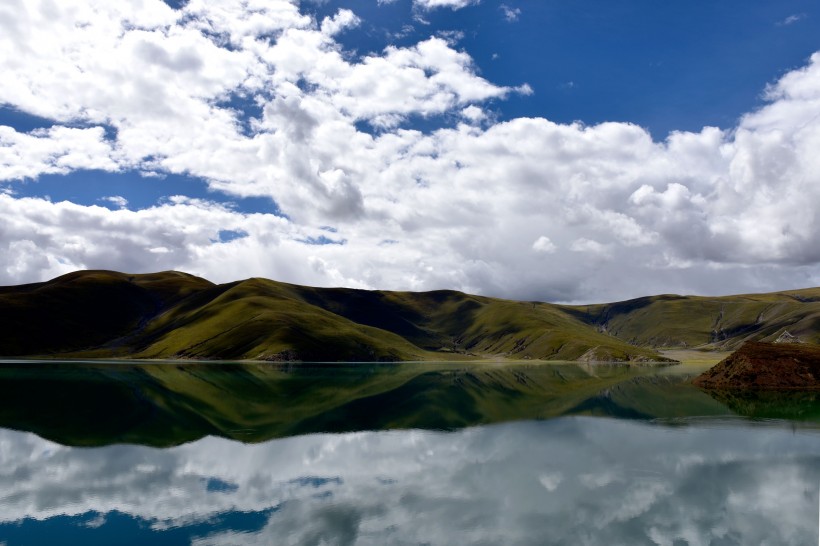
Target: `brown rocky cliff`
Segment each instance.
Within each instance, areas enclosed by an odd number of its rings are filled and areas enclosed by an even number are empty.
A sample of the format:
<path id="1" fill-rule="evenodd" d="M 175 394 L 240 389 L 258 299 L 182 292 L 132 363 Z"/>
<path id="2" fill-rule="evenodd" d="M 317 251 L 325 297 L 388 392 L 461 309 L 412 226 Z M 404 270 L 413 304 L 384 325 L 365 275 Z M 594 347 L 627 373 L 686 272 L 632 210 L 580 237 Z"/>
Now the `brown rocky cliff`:
<path id="1" fill-rule="evenodd" d="M 712 389 L 820 389 L 820 346 L 805 344 L 780 344 L 747 342 L 731 355 L 693 380 L 694 384 L 703 388 Z"/>

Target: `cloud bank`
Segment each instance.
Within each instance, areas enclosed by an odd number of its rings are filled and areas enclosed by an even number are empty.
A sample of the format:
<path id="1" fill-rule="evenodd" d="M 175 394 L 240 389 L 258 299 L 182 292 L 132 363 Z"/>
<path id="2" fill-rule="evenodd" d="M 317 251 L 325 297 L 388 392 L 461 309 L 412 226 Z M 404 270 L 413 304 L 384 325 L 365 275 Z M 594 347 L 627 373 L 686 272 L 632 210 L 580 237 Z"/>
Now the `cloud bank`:
<path id="1" fill-rule="evenodd" d="M 24 132 L 0 125 L 0 252 L 0 283 L 33 282 L 79 268 L 106 268 L 135 272 L 174 268 L 224 281 L 256 275 L 305 284 L 417 290 L 449 288 L 500 296 L 559 301 L 602 301 L 660 292 L 732 293 L 820 284 L 820 226 L 815 205 L 820 195 L 820 52 L 764 90 L 767 105 L 742 117 L 734 128 L 672 133 L 659 142 L 643 128 L 629 123 L 557 124 L 543 118 L 519 118 L 497 123 L 485 112 L 489 103 L 533 91 L 523 81 L 516 87 L 499 86 L 482 77 L 469 54 L 439 37 L 364 55 L 345 50 L 336 39 L 362 23 L 349 9 L 320 21 L 303 14 L 295 1 L 192 0 L 178 11 L 157 0 L 135 2 L 11 2 L 0 8 L 0 105 L 54 121 L 51 127 Z M 81 173 L 88 170 L 196 176 L 221 196 L 271 198 L 285 215 L 253 214 L 210 201 L 173 195 L 149 209 L 130 211 L 15 196 L 17 189 L 45 174 Z M 419 131 L 413 120 L 444 119 L 443 129 Z M 248 234 L 225 243 L 218 235 L 224 229 Z M 323 234 L 342 244 L 315 244 Z M 445 2 L 452 8 L 470 2 Z"/>

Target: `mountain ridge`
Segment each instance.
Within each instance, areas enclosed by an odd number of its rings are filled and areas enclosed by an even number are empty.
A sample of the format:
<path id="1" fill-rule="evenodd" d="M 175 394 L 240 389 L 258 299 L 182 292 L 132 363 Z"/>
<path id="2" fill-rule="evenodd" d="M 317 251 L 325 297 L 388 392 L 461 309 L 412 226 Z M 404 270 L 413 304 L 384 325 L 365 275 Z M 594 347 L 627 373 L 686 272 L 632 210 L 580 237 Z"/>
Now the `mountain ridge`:
<path id="1" fill-rule="evenodd" d="M 766 340 L 787 330 L 807 341 L 820 342 L 820 288 L 764 294 L 717 297 L 659 295 L 606 304 L 568 306 L 541 302 L 506 300 L 447 290 L 412 292 L 306 287 L 257 277 L 219 285 L 186 273 L 171 271 L 146 274 L 131 274 L 100 270 L 73 272 L 45 282 L 0 288 L 0 355 L 11 357 L 181 359 L 299 361 L 384 361 L 477 359 L 620 361 L 667 361 L 657 350 L 672 348 L 732 349 L 748 340 Z"/>

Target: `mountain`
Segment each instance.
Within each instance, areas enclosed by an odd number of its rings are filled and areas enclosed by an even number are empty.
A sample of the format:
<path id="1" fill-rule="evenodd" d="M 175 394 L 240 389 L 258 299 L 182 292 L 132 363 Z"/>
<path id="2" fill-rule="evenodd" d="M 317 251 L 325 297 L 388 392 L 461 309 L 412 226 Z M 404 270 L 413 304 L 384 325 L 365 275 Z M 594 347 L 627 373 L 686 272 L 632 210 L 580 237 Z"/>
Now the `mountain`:
<path id="1" fill-rule="evenodd" d="M 820 287 L 774 293 L 713 297 L 666 295 L 646 297 L 616 303 L 580 306 L 562 306 L 561 309 L 601 332 L 639 346 L 659 348 L 693 348 L 723 350 L 734 350 L 747 341 L 773 342 L 786 331 L 805 342 L 820 343 Z"/>
<path id="2" fill-rule="evenodd" d="M 786 331 L 806 341 L 818 340 L 820 329 L 820 288 L 772 294 L 716 298 L 657 296 L 611 304 L 570 306 L 482 297 L 446 290 L 419 293 L 307 287 L 258 278 L 218 285 L 186 273 L 174 272 L 135 275 L 106 271 L 79 271 L 42 283 L 0 288 L 0 355 L 78 358 L 126 358 L 300 361 L 384 361 L 494 358 L 601 361 L 663 361 L 658 348 L 732 348 L 748 339 L 769 339 Z"/>
<path id="3" fill-rule="evenodd" d="M 0 288 L 0 354 L 11 356 L 34 354 L 56 354 L 102 345 L 138 330 L 152 317 L 194 295 L 215 286 L 206 280 L 182 273 L 174 272 L 140 275 L 129 275 L 105 271 L 77 271 L 47 282 Z"/>

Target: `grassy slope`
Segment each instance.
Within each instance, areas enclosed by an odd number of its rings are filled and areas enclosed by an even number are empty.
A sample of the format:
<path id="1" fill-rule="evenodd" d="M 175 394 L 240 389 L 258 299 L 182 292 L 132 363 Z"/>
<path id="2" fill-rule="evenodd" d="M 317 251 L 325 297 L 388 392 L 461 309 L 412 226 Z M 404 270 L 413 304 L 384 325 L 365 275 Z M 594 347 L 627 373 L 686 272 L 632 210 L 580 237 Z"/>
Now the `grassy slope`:
<path id="1" fill-rule="evenodd" d="M 452 291 L 418 293 L 309 288 L 261 279 L 218 285 L 187 275 L 171 272 L 148 275 L 131 275 L 102 271 L 77 272 L 46 283 L 1 289 L 0 294 L 0 316 L 5 317 L 0 355 L 45 355 L 86 358 L 107 357 L 339 361 L 374 361 L 463 359 L 479 357 L 568 360 L 648 360 L 660 357 L 652 350 L 634 347 L 611 336 L 602 335 L 574 317 L 548 304 L 519 302 L 474 296 Z"/>
<path id="2" fill-rule="evenodd" d="M 337 361 L 410 360 L 485 358 L 572 360 L 645 360 L 659 358 L 654 348 L 694 347 L 732 349 L 747 339 L 772 340 L 785 329 L 807 341 L 820 341 L 820 289 L 718 298 L 657 296 L 611 304 L 580 306 L 564 306 L 481 297 L 448 290 L 420 293 L 311 288 L 256 278 L 220 286 L 183 273 L 167 272 L 143 276 L 101 271 L 72 273 L 45 283 L 0 288 L 0 355 L 54 355 L 82 357 L 195 358 Z"/>
<path id="3" fill-rule="evenodd" d="M 576 360 L 586 353 L 592 359 L 608 360 L 649 359 L 658 357 L 654 352 L 631 346 L 613 337 L 600 334 L 577 319 L 549 304 L 514 301 L 474 296 L 454 291 L 437 291 L 420 293 L 307 288 L 287 285 L 302 300 L 357 322 L 395 333 L 421 348 L 432 351 L 524 359 Z"/>
<path id="4" fill-rule="evenodd" d="M 210 282 L 187 274 L 170 272 L 142 275 L 129 275 L 107 271 L 85 271 L 67 274 L 47 282 L 13 287 L 0 287 L 0 355 L 51 354 L 97 346 L 137 330 L 163 308 L 180 301 L 191 294 L 212 286 Z"/>
<path id="5" fill-rule="evenodd" d="M 422 358 L 423 352 L 398 335 L 354 322 L 301 300 L 287 285 L 262 279 L 252 279 L 203 292 L 191 300 L 170 309 L 152 321 L 132 343 L 139 351 L 132 356 L 148 358 L 186 357 L 191 358 L 300 360 L 333 361 L 411 360 Z"/>
<path id="6" fill-rule="evenodd" d="M 562 307 L 568 312 L 588 324 L 628 342 L 643 346 L 671 348 L 698 347 L 709 349 L 734 349 L 747 340 L 772 341 L 785 330 L 809 342 L 820 343 L 820 288 L 773 293 L 719 297 L 703 297 L 663 295 L 610 304 Z"/>
<path id="7" fill-rule="evenodd" d="M 592 349 L 598 359 L 654 358 L 653 352 L 633 347 L 611 337 L 601 335 L 574 318 L 546 304 L 534 304 L 479 297 L 451 291 L 416 293 L 310 288 L 260 279 L 251 279 L 225 288 L 219 287 L 198 297 L 198 301 L 169 310 L 147 327 L 141 341 L 144 346 L 136 356 L 154 358 L 177 356 L 231 359 L 372 360 L 414 360 L 460 356 L 491 356 L 519 358 L 577 359 Z"/>

